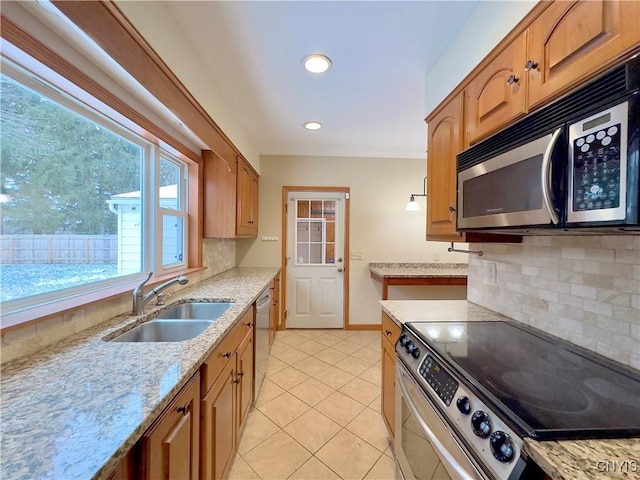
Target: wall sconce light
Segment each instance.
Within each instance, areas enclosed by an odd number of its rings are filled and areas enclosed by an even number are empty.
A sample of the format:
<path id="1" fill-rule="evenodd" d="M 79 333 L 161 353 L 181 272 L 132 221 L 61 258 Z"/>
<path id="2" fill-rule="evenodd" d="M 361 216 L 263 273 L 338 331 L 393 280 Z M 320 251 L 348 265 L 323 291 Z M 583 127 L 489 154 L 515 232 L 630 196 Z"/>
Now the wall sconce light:
<path id="1" fill-rule="evenodd" d="M 416 202 L 415 197 L 426 197 L 426 181 L 427 177 L 424 177 L 423 184 L 423 193 L 414 193 L 410 195 L 410 199 L 406 206 L 406 211 L 419 211 L 420 207 L 418 203 Z"/>

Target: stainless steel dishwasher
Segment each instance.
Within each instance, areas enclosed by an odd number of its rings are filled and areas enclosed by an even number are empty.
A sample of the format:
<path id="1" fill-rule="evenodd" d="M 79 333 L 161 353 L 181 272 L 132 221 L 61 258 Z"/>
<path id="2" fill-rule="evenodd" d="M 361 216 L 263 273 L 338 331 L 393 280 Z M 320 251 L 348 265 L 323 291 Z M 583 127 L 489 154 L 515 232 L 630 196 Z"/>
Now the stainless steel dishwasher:
<path id="1" fill-rule="evenodd" d="M 260 294 L 256 302 L 255 337 L 255 372 L 254 395 L 254 403 L 258 397 L 267 369 L 270 350 L 269 339 L 269 316 L 271 301 L 270 289 L 267 287 Z"/>

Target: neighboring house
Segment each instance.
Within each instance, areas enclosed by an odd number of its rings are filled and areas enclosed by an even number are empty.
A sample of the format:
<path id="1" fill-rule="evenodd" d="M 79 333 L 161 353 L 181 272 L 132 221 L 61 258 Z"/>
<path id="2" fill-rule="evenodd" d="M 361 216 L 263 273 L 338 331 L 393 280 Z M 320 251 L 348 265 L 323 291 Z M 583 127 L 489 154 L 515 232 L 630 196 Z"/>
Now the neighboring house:
<path id="1" fill-rule="evenodd" d="M 140 197 L 140 190 L 114 195 L 107 201 L 110 211 L 118 215 L 117 225 L 118 237 L 118 275 L 123 275 L 140 272 L 141 258 L 141 247 L 142 243 L 140 240 L 142 215 Z M 184 230 L 177 224 L 182 220 L 180 218 L 165 215 L 162 222 L 163 250 L 162 255 L 163 265 L 169 265 L 181 259 L 184 251 L 181 232 Z M 160 203 L 160 208 L 175 209 L 177 204 L 177 184 L 160 187 L 159 191 Z"/>

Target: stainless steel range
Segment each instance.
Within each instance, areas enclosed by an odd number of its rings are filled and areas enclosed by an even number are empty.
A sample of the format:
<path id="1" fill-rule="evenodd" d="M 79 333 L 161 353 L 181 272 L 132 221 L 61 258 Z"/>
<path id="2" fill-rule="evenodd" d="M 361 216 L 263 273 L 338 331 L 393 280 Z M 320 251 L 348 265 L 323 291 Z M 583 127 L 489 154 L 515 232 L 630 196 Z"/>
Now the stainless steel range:
<path id="1" fill-rule="evenodd" d="M 537 476 L 537 468 L 523 452 L 523 438 L 527 436 L 539 440 L 633 437 L 640 436 L 640 377 L 632 371 L 515 322 L 410 322 L 405 325 L 397 344 L 395 451 L 401 479 L 514 479 Z"/>

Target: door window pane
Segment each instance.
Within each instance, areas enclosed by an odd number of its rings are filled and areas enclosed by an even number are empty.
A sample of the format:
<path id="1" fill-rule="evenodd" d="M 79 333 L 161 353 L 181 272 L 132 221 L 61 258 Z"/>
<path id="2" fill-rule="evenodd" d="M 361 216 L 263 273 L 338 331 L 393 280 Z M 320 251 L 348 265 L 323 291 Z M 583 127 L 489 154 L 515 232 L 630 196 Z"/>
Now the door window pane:
<path id="1" fill-rule="evenodd" d="M 335 242 L 336 238 L 335 225 L 335 201 L 311 200 L 296 200 L 296 249 L 297 255 L 296 264 L 324 265 L 335 263 Z"/>
<path id="2" fill-rule="evenodd" d="M 142 166 L 146 153 L 145 144 L 135 142 L 44 95 L 3 74 L 0 77 L 2 166 L 0 173 L 0 185 L 6 194 L 0 207 L 0 251 L 2 291 L 0 301 L 13 300 L 140 272 L 142 268 Z"/>

